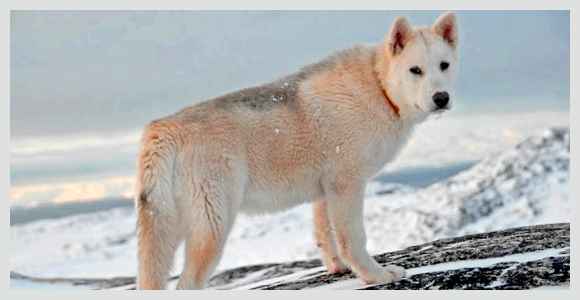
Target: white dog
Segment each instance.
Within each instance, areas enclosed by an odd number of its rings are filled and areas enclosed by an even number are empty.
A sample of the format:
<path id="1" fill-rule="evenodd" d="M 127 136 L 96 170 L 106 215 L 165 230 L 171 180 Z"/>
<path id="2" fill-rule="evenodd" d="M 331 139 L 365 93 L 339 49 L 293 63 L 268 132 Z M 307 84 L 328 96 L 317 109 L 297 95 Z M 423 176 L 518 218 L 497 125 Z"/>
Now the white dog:
<path id="1" fill-rule="evenodd" d="M 186 263 L 177 288 L 203 288 L 219 260 L 229 232 L 238 212 L 258 213 L 278 211 L 312 200 L 314 206 L 315 234 L 324 264 L 330 273 L 343 272 L 348 268 L 367 283 L 387 283 L 404 277 L 404 269 L 397 266 L 381 266 L 367 253 L 363 221 L 363 196 L 367 180 L 393 159 L 408 139 L 414 126 L 431 114 L 449 109 L 453 99 L 452 87 L 458 63 L 458 36 L 455 16 L 451 13 L 440 16 L 432 27 L 412 28 L 404 18 L 396 19 L 384 41 L 372 46 L 358 46 L 337 52 L 318 63 L 307 66 L 295 73 L 267 84 L 234 92 L 188 107 L 177 113 L 150 123 L 144 130 L 140 152 L 136 204 L 138 211 L 138 288 L 143 289 L 164 289 L 177 245 L 185 240 Z"/>

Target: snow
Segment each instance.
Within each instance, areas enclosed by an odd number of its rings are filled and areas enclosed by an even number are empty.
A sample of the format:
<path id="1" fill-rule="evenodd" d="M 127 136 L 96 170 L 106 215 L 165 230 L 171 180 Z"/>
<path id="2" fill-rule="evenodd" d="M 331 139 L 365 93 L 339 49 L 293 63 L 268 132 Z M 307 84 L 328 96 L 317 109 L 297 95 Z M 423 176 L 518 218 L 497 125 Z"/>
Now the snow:
<path id="1" fill-rule="evenodd" d="M 523 263 L 536 260 L 540 260 L 549 257 L 557 257 L 564 256 L 562 252 L 568 251 L 569 247 L 558 249 L 547 249 L 538 251 L 519 254 L 505 255 L 507 256 L 481 259 L 462 260 L 451 262 L 432 265 L 409 269 L 407 271 L 407 277 L 419 274 L 452 270 L 467 268 L 482 267 L 480 268 L 487 267 L 503 262 L 514 262 Z"/>
<path id="2" fill-rule="evenodd" d="M 238 284 L 234 290 L 247 290 L 266 285 L 270 285 L 298 280 L 305 280 L 320 273 L 321 272 L 325 271 L 325 267 L 317 267 L 319 268 L 314 268 L 306 270 L 299 271 L 283 276 L 271 278 L 250 283 L 251 284 L 242 285 Z M 216 289 L 222 289 L 228 286 L 217 286 Z"/>
<path id="3" fill-rule="evenodd" d="M 382 174 L 401 168 L 426 165 L 442 167 L 460 161 L 480 161 L 476 166 L 442 182 L 425 187 L 396 184 L 376 180 L 370 183 L 366 191 L 365 220 L 369 253 L 374 254 L 395 250 L 441 238 L 513 227 L 551 222 L 569 222 L 572 214 L 572 204 L 569 199 L 569 144 L 555 144 L 540 148 L 536 147 L 546 136 L 541 136 L 547 127 L 567 125 L 568 113 L 531 113 L 515 115 L 476 116 L 435 120 L 418 128 L 414 137 L 399 159 L 384 169 Z M 30 223 L 10 228 L 10 269 L 25 275 L 47 277 L 86 277 L 88 278 L 136 275 L 136 240 L 134 235 L 136 220 L 133 208 L 116 208 L 101 212 Z M 302 205 L 284 212 L 262 216 L 239 216 L 229 238 L 218 270 L 252 264 L 287 261 L 319 257 L 312 234 L 313 226 L 310 205 Z M 183 264 L 183 256 L 180 247 L 172 274 L 178 274 Z M 43 285 L 34 286 L 12 279 L 11 286 L 17 288 L 42 288 Z M 537 137 L 517 149 L 512 148 L 531 134 Z M 509 177 L 510 168 L 520 176 Z M 293 276 L 308 276 L 313 270 Z M 459 265 L 449 265 L 438 268 L 455 268 Z M 412 273 L 425 270 L 407 270 Z M 349 282 L 340 282 L 346 288 Z"/>
<path id="4" fill-rule="evenodd" d="M 267 268 L 265 269 L 251 273 L 247 276 L 245 276 L 241 279 L 240 280 L 236 280 L 228 284 L 222 285 L 218 287 L 213 287 L 208 289 L 217 289 L 230 290 L 235 289 L 242 286 L 247 286 L 253 282 L 257 280 L 258 280 L 270 270 L 271 269 Z"/>

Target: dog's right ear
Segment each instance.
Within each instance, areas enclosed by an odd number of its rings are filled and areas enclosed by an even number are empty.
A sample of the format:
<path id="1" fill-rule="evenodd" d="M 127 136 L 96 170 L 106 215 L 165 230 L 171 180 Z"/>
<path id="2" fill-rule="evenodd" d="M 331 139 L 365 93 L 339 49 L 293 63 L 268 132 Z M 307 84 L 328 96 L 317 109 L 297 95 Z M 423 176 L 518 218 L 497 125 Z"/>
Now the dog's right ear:
<path id="1" fill-rule="evenodd" d="M 393 56 L 397 55 L 404 49 L 411 37 L 412 33 L 412 29 L 408 21 L 403 17 L 397 17 L 393 23 L 389 35 L 387 39 L 387 45 L 389 50 Z"/>

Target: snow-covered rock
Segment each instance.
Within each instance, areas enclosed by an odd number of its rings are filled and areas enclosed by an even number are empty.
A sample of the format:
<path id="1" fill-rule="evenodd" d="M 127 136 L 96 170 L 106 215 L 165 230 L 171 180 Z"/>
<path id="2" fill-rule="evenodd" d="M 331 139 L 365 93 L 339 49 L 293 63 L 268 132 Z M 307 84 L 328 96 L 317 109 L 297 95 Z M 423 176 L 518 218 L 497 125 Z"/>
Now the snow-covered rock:
<path id="1" fill-rule="evenodd" d="M 554 287 L 569 288 L 570 272 L 570 228 L 568 223 L 532 226 L 439 240 L 398 251 L 375 256 L 376 260 L 383 265 L 396 264 L 407 268 L 407 276 L 400 281 L 388 284 L 365 285 L 350 272 L 343 274 L 327 274 L 319 259 L 278 264 L 264 264 L 240 267 L 222 272 L 213 277 L 209 283 L 209 289 L 527 289 L 541 287 Z M 135 289 L 135 277 L 121 277 L 105 279 L 61 278 L 37 278 L 11 272 L 12 285 L 33 287 L 78 288 L 103 289 Z M 170 279 L 170 286 L 176 286 L 177 276 Z"/>

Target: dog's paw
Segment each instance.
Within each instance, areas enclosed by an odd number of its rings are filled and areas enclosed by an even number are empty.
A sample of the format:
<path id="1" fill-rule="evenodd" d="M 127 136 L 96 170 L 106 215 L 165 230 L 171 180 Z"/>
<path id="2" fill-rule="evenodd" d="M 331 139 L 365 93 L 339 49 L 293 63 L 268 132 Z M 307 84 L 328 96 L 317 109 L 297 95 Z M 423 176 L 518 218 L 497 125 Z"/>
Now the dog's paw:
<path id="1" fill-rule="evenodd" d="M 381 268 L 378 274 L 369 274 L 363 277 L 363 281 L 367 284 L 375 284 L 379 283 L 386 284 L 397 281 L 401 280 L 407 274 L 404 268 L 394 265 L 388 265 L 388 266 Z"/>
<path id="2" fill-rule="evenodd" d="M 349 268 L 341 261 L 337 258 L 335 258 L 330 261 L 324 263 L 329 274 L 341 274 L 345 273 L 349 271 Z"/>
<path id="3" fill-rule="evenodd" d="M 405 268 L 395 265 L 388 265 L 384 267 L 385 272 L 386 271 L 392 273 L 394 280 L 392 281 L 398 281 L 405 277 L 406 276 L 406 272 Z"/>

